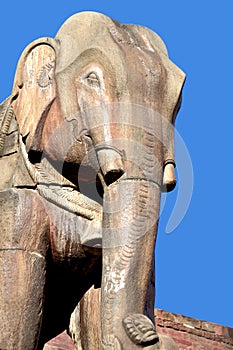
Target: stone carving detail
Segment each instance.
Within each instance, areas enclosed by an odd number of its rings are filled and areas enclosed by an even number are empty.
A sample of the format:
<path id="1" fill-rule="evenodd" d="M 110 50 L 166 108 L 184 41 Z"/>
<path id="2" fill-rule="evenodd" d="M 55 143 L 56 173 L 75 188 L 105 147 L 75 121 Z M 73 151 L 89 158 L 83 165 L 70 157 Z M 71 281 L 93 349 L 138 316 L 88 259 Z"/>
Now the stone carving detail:
<path id="1" fill-rule="evenodd" d="M 2 111 L 0 115 L 0 128 L 1 126 L 0 133 L 0 156 L 2 156 L 3 155 L 4 147 L 6 139 L 6 136 L 8 132 L 13 116 L 13 109 L 11 105 L 10 100 L 9 102 L 4 104 L 2 108 Z"/>
<path id="2" fill-rule="evenodd" d="M 52 84 L 52 77 L 53 75 L 51 73 L 52 69 L 54 69 L 54 64 L 49 63 L 42 67 L 42 68 L 39 74 L 38 79 L 38 84 L 41 88 L 45 88 Z"/>
<path id="3" fill-rule="evenodd" d="M 104 338 L 103 341 L 103 350 L 122 350 L 121 344 L 120 343 L 118 339 L 113 335 L 109 335 L 109 336 Z"/>
<path id="4" fill-rule="evenodd" d="M 180 105 L 185 75 L 169 58 L 164 43 L 155 33 L 145 27 L 121 24 L 99 13 L 85 12 L 70 17 L 60 29 L 55 38 L 40 38 L 26 47 L 18 63 L 11 96 L 0 105 L 0 281 L 0 350 L 41 350 L 47 341 L 69 327 L 77 348 L 81 350 L 111 350 L 164 349 L 162 342 L 158 338 L 153 320 L 154 299 L 154 252 L 160 208 L 160 191 L 171 191 L 176 183 L 174 169 L 174 124 Z"/>
<path id="5" fill-rule="evenodd" d="M 149 345 L 154 344 L 159 341 L 154 325 L 150 319 L 144 315 L 140 314 L 130 314 L 132 315 L 128 315 L 123 321 L 123 324 L 126 332 L 130 339 L 136 344 L 145 345 Z"/>

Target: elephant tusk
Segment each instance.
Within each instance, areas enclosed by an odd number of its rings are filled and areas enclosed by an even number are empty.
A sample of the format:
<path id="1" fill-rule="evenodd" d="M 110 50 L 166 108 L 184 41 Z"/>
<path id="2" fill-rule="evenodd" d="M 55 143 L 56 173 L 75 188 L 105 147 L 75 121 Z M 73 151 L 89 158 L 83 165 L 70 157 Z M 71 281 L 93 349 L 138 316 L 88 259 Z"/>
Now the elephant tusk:
<path id="1" fill-rule="evenodd" d="M 175 188 L 176 184 L 176 177 L 174 167 L 175 167 L 174 162 L 168 162 L 165 164 L 163 178 L 163 183 L 161 188 L 162 192 L 169 192 L 173 190 Z"/>

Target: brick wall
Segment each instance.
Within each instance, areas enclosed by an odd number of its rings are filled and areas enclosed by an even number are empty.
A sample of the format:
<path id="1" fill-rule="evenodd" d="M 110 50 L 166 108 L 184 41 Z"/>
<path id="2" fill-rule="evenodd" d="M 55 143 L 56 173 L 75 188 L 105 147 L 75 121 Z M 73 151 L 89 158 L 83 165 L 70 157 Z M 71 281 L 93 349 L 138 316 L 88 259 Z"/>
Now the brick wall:
<path id="1" fill-rule="evenodd" d="M 195 319 L 157 309 L 155 311 L 155 315 L 157 330 L 159 334 L 165 334 L 173 338 L 179 349 L 180 350 L 233 350 L 233 328 L 222 326 L 216 324 Z M 66 332 L 64 332 L 57 337 L 53 339 L 45 345 L 44 350 L 75 350 L 73 342 Z"/>
<path id="2" fill-rule="evenodd" d="M 233 328 L 222 326 L 212 323 L 199 320 L 168 312 L 162 310 L 156 309 L 155 314 L 157 329 L 158 333 L 168 335 L 172 337 L 178 346 L 179 350 L 233 350 Z"/>

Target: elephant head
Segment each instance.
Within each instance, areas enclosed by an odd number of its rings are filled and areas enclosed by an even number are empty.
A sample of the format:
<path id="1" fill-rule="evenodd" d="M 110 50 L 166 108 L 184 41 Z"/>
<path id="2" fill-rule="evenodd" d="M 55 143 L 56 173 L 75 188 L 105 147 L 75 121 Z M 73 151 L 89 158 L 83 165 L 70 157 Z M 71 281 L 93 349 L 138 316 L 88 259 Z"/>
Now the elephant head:
<path id="1" fill-rule="evenodd" d="M 102 348 L 107 349 L 135 349 L 139 346 L 148 346 L 156 341 L 155 331 L 144 314 L 152 318 L 153 300 L 148 307 L 148 291 L 153 272 L 153 261 L 161 191 L 170 191 L 175 187 L 173 126 L 181 101 L 181 92 L 185 77 L 183 72 L 169 60 L 165 45 L 155 33 L 144 27 L 133 25 L 123 25 L 101 14 L 89 12 L 84 12 L 73 16 L 64 23 L 55 38 L 43 38 L 35 41 L 26 48 L 21 57 L 18 65 L 12 95 L 12 102 L 25 150 L 28 154 L 28 166 L 34 174 L 43 156 L 50 165 L 61 172 L 60 181 L 73 188 L 75 193 L 82 190 L 83 183 L 96 181 L 102 193 L 98 199 L 103 209 L 95 212 L 102 213 L 98 216 L 102 229 L 103 270 L 102 275 Z M 82 199 L 94 213 L 95 202 L 83 195 Z M 89 221 L 94 218 L 80 207 L 76 214 L 86 217 Z M 54 182 L 58 181 L 57 177 L 52 175 Z M 34 175 L 33 181 L 39 181 Z"/>

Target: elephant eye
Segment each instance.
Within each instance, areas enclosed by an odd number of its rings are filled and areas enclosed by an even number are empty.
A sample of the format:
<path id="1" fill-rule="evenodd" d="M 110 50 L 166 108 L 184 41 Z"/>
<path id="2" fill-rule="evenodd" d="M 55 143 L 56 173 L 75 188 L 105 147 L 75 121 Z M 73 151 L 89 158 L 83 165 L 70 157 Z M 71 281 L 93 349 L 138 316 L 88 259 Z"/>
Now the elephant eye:
<path id="1" fill-rule="evenodd" d="M 97 77 L 96 73 L 92 72 L 88 74 L 86 78 L 89 85 L 96 87 L 99 87 L 100 86 L 100 82 L 98 76 Z"/>

